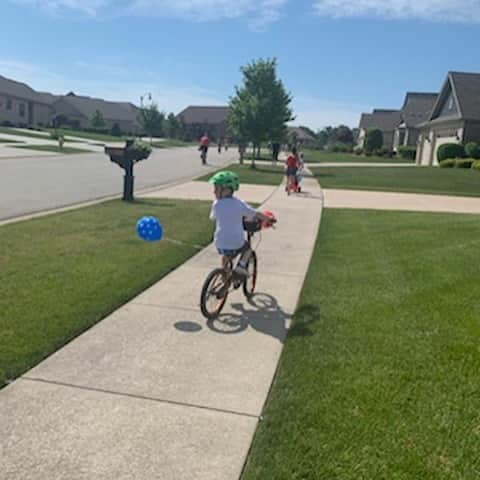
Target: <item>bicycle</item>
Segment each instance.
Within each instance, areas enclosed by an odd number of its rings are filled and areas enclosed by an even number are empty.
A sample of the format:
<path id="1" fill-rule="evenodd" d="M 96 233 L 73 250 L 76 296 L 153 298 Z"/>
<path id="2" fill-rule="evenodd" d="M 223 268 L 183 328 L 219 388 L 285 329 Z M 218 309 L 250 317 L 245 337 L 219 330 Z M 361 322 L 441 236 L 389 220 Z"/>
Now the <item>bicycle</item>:
<path id="1" fill-rule="evenodd" d="M 250 250 L 250 255 L 246 267 L 248 274 L 247 278 L 235 273 L 234 264 L 235 258 L 240 257 L 245 248 L 237 252 L 234 256 L 230 257 L 224 268 L 216 268 L 210 272 L 205 281 L 202 288 L 200 300 L 201 311 L 205 318 L 212 320 L 218 318 L 226 302 L 228 296 L 231 291 L 236 290 L 243 286 L 243 293 L 248 300 L 254 295 L 257 279 L 258 260 L 256 254 L 251 245 L 251 241 L 255 234 L 261 231 L 263 224 L 259 219 L 252 221 L 244 221 L 244 229 L 247 233 L 247 243 Z"/>
<path id="2" fill-rule="evenodd" d="M 201 153 L 200 156 L 203 165 L 206 165 L 207 161 L 207 153 L 208 147 L 204 146 L 201 146 L 200 149 Z"/>

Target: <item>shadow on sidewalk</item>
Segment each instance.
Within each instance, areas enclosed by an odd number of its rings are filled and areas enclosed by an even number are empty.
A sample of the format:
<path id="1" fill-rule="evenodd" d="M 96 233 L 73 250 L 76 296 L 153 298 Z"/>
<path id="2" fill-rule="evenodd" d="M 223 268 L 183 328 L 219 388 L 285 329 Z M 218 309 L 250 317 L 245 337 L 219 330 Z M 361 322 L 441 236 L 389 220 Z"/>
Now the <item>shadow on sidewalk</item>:
<path id="1" fill-rule="evenodd" d="M 290 317 L 280 306 L 274 297 L 265 293 L 255 293 L 248 302 L 250 308 L 241 303 L 233 303 L 229 306 L 235 311 L 223 314 L 217 319 L 207 322 L 207 326 L 212 330 L 218 333 L 225 334 L 234 334 L 239 333 L 245 330 L 249 327 L 278 339 L 283 343 L 286 337 L 287 331 L 287 323 Z"/>

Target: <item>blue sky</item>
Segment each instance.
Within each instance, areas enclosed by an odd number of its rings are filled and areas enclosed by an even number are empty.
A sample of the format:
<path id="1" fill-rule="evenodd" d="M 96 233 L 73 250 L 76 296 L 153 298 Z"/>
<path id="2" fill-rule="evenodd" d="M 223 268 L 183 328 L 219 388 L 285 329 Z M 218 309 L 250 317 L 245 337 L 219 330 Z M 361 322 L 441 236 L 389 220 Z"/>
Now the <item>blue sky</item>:
<path id="1" fill-rule="evenodd" d="M 33 88 L 58 94 L 68 92 L 139 103 L 141 94 L 151 92 L 160 109 L 177 113 L 189 104 L 225 104 L 241 81 L 240 66 L 256 58 L 277 57 L 280 75 L 286 87 L 294 95 L 295 124 L 305 124 L 314 129 L 341 123 L 356 126 L 361 112 L 377 108 L 400 108 L 406 91 L 439 91 L 448 70 L 480 72 L 477 47 L 480 29 L 480 0 L 2 0 L 0 47 L 0 74 L 30 84 Z"/>

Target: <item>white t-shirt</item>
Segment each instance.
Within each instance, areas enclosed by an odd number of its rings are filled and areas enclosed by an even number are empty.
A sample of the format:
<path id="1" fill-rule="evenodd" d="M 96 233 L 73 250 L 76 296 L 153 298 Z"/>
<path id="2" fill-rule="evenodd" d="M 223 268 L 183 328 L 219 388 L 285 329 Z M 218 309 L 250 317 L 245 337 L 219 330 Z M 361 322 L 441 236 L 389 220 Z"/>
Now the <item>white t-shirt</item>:
<path id="1" fill-rule="evenodd" d="M 235 197 L 230 197 L 215 200 L 212 205 L 210 216 L 211 219 L 216 221 L 216 229 L 214 237 L 216 248 L 226 250 L 234 250 L 242 248 L 245 242 L 245 235 L 243 227 L 243 217 L 252 218 L 256 215 L 256 211 L 245 202 Z"/>

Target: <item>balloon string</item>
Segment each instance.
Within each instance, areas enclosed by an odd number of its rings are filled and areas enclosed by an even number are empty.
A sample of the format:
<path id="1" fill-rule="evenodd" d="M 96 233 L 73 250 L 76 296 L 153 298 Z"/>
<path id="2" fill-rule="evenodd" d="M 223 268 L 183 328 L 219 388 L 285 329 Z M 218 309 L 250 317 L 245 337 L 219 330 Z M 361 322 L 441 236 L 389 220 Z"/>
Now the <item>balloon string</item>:
<path id="1" fill-rule="evenodd" d="M 188 243 L 177 240 L 164 237 L 163 240 L 170 243 L 183 246 L 187 246 L 198 250 L 202 250 L 206 247 L 204 246 L 193 244 Z"/>

